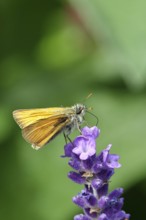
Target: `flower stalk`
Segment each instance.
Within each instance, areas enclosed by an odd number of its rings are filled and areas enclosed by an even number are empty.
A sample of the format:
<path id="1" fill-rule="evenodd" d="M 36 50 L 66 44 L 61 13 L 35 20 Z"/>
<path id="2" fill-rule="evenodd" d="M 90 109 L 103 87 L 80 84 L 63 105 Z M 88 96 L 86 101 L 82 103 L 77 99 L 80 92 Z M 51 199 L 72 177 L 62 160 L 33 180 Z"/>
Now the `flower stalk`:
<path id="1" fill-rule="evenodd" d="M 68 156 L 69 160 L 68 164 L 75 170 L 68 173 L 68 177 L 73 181 L 78 184 L 84 184 L 84 189 L 77 195 L 73 197 L 73 202 L 77 205 L 83 209 L 83 214 L 76 215 L 73 220 L 128 220 L 131 216 L 122 210 L 124 199 L 121 197 L 123 192 L 123 188 L 118 188 L 109 193 L 108 191 L 109 185 L 109 181 L 113 174 L 115 169 L 121 167 L 120 163 L 118 162 L 119 156 L 115 154 L 110 154 L 111 144 L 108 145 L 106 149 L 102 150 L 97 156 L 96 151 L 96 139 L 99 137 L 100 131 L 96 126 L 90 128 L 88 127 L 84 127 L 80 136 L 76 137 L 74 141 L 65 145 L 63 158 Z"/>

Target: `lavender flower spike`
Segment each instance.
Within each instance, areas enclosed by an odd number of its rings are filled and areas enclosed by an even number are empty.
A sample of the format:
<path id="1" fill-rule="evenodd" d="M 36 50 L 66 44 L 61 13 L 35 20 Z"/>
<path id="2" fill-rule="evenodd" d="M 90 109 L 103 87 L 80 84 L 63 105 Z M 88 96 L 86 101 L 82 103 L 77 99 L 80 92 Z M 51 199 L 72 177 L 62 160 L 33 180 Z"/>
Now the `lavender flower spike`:
<path id="1" fill-rule="evenodd" d="M 81 208 L 83 209 L 84 214 L 75 215 L 74 220 L 127 220 L 130 218 L 130 214 L 126 214 L 122 209 L 124 200 L 121 196 L 123 192 L 123 188 L 118 188 L 109 193 L 108 190 L 109 180 L 114 173 L 114 169 L 121 166 L 118 161 L 119 160 L 119 156 L 115 154 L 110 154 L 110 149 L 112 145 L 108 145 L 107 148 L 97 155 L 96 152 L 96 138 L 100 135 L 100 130 L 95 126 L 90 128 L 88 127 L 84 127 L 80 136 L 76 137 L 72 144 L 71 142 L 65 146 L 64 151 L 65 155 L 63 156 L 69 158 L 69 165 L 75 170 L 68 173 L 68 177 L 76 183 L 84 185 L 84 189 L 77 195 L 73 197 L 73 202 Z"/>

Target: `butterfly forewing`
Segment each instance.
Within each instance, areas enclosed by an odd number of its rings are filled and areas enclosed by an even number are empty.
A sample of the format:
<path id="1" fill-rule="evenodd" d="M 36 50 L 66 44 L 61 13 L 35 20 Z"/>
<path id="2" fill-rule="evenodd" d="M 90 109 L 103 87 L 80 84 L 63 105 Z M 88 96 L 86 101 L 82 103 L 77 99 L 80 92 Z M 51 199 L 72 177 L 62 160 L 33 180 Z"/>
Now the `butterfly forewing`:
<path id="1" fill-rule="evenodd" d="M 50 117 L 60 115 L 61 117 L 68 114 L 72 114 L 74 113 L 72 109 L 70 108 L 59 108 L 55 107 L 53 108 L 47 108 L 29 109 L 24 109 L 16 110 L 13 112 L 13 116 L 15 120 L 20 127 L 22 129 L 34 123 L 35 123 L 40 120 L 50 118 Z"/>

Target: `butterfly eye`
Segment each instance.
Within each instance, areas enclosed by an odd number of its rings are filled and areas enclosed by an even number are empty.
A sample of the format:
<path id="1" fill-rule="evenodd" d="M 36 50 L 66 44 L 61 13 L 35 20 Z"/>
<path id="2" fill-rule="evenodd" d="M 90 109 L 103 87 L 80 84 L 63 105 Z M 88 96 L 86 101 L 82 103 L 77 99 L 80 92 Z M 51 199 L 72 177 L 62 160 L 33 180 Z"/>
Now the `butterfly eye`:
<path id="1" fill-rule="evenodd" d="M 82 109 L 81 107 L 77 109 L 76 114 L 81 114 L 81 113 L 83 109 L 83 107 Z"/>

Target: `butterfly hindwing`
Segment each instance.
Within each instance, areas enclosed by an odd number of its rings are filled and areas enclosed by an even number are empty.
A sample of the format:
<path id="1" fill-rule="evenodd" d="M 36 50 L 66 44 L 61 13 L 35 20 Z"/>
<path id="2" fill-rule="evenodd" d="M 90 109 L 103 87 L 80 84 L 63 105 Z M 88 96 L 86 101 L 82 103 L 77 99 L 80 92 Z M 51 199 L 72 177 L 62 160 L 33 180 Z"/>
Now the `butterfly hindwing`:
<path id="1" fill-rule="evenodd" d="M 62 116 L 58 115 L 60 116 L 53 116 L 46 119 L 41 119 L 38 121 L 22 129 L 22 134 L 24 138 L 27 142 L 31 143 L 34 148 L 39 148 L 43 146 L 49 142 L 51 140 L 59 133 L 65 128 L 65 126 L 69 124 L 70 122 L 67 116 Z"/>

